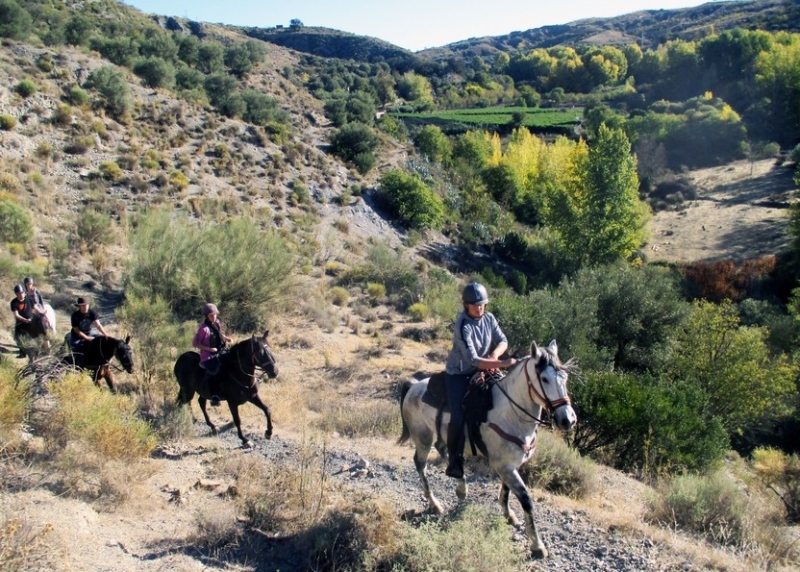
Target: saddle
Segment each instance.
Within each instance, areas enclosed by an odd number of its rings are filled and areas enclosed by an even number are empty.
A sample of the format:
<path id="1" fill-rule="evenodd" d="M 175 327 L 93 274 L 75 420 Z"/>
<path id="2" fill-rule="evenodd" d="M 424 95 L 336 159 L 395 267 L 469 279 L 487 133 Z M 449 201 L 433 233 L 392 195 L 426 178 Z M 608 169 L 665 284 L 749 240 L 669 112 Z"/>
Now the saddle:
<path id="1" fill-rule="evenodd" d="M 479 371 L 471 379 L 463 402 L 464 420 L 473 455 L 477 455 L 476 446 L 486 455 L 485 446 L 479 432 L 480 425 L 488 420 L 488 412 L 493 408 L 492 385 L 504 377 L 498 370 L 490 371 Z M 436 423 L 438 435 L 441 439 L 441 424 L 443 412 L 450 410 L 447 400 L 445 381 L 445 372 L 438 372 L 430 376 L 427 389 L 420 399 L 425 403 L 437 409 Z"/>

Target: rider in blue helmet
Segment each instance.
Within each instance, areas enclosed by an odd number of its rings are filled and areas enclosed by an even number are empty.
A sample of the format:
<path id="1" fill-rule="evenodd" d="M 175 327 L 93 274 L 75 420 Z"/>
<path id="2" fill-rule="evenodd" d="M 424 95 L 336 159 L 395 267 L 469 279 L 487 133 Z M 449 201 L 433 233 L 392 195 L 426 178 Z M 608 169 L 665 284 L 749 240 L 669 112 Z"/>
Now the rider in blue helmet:
<path id="1" fill-rule="evenodd" d="M 499 358 L 508 349 L 508 342 L 495 317 L 485 309 L 489 301 L 487 290 L 482 284 L 473 281 L 466 285 L 462 292 L 463 310 L 456 319 L 453 337 L 453 345 L 446 362 L 445 381 L 450 414 L 447 441 L 449 462 L 445 475 L 455 478 L 463 478 L 463 453 L 465 442 L 464 432 L 463 401 L 471 378 L 480 370 L 488 370 L 513 367 L 518 361 L 513 358 L 503 360 Z"/>

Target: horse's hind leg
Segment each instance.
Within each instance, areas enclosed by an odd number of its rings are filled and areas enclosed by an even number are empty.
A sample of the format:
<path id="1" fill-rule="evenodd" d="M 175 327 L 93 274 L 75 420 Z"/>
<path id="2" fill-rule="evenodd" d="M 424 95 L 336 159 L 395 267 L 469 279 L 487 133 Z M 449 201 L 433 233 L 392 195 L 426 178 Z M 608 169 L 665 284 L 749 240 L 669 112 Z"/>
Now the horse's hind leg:
<path id="1" fill-rule="evenodd" d="M 211 429 L 213 435 L 217 435 L 218 431 L 217 427 L 212 423 L 207 412 L 206 405 L 207 401 L 205 397 L 199 396 L 198 401 L 202 413 L 205 419 L 206 423 Z"/>
<path id="2" fill-rule="evenodd" d="M 265 413 L 267 424 L 267 428 L 265 434 L 265 439 L 271 439 L 273 432 L 273 427 L 270 412 L 268 406 L 261 400 L 259 395 L 256 395 L 248 401 L 252 403 L 258 407 Z"/>

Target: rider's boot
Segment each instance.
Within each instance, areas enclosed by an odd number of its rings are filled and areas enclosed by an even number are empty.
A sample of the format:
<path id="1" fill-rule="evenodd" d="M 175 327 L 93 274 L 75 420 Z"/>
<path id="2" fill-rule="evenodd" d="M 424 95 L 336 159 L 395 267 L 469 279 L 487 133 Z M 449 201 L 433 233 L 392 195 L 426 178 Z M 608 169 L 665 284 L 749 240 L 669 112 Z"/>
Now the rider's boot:
<path id="1" fill-rule="evenodd" d="M 463 468 L 464 464 L 463 450 L 465 442 L 463 428 L 463 424 L 455 425 L 451 423 L 448 427 L 447 445 L 449 462 L 445 472 L 446 476 L 459 479 L 463 478 L 464 474 Z"/>

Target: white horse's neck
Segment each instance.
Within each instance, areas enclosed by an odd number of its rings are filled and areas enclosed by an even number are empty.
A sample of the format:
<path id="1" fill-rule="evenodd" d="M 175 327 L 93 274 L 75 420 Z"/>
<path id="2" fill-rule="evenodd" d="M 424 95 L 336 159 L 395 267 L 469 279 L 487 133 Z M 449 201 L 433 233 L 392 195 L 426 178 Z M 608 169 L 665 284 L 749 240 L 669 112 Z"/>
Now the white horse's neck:
<path id="1" fill-rule="evenodd" d="M 504 379 L 499 382 L 494 394 L 495 406 L 493 411 L 504 424 L 504 428 L 508 431 L 514 429 L 517 434 L 531 435 L 535 430 L 544 413 L 542 404 L 537 402 L 536 392 L 529 390 L 526 372 L 537 391 L 541 391 L 537 386 L 538 382 L 536 376 L 535 365 L 531 359 L 526 359 L 519 365 L 511 369 Z M 508 407 L 497 407 L 499 399 L 508 403 Z"/>

